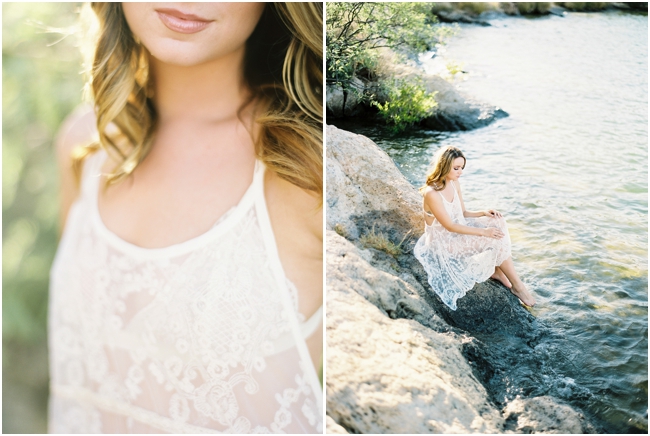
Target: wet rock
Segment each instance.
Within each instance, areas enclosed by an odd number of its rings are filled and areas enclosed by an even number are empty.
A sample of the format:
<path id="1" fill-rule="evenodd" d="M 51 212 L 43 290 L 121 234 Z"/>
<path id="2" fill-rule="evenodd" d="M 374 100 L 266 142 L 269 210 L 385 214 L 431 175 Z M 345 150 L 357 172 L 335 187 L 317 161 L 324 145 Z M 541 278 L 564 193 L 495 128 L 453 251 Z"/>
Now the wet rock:
<path id="1" fill-rule="evenodd" d="M 566 9 L 560 6 L 554 5 L 550 7 L 548 11 L 550 14 L 562 17 L 566 14 L 565 13 Z"/>
<path id="2" fill-rule="evenodd" d="M 498 410 L 489 402 L 487 392 L 474 376 L 461 351 L 462 338 L 454 333 L 438 333 L 413 320 L 391 318 L 367 299 L 377 297 L 380 306 L 396 307 L 399 303 L 389 295 L 391 289 L 398 289 L 397 295 L 407 286 L 363 261 L 363 255 L 353 245 L 334 233 L 328 232 L 328 246 L 333 243 L 335 256 L 328 250 L 327 263 L 327 401 L 327 414 L 352 433 L 486 433 L 502 432 L 504 422 Z M 366 298 L 360 295 L 359 290 L 367 293 Z"/>
<path id="3" fill-rule="evenodd" d="M 517 398 L 507 405 L 503 411 L 503 415 L 506 420 L 506 433 L 512 433 L 580 434 L 585 432 L 583 426 L 584 416 L 569 406 L 561 403 L 557 400 L 548 396 L 543 396 L 527 399 Z"/>
<path id="4" fill-rule="evenodd" d="M 623 4 L 629 7 L 630 9 L 642 11 L 647 11 L 648 9 L 648 2 L 624 2 Z"/>
<path id="5" fill-rule="evenodd" d="M 521 306 L 518 298 L 502 285 L 492 280 L 477 284 L 462 298 L 457 301 L 457 310 L 453 311 L 443 304 L 440 311 L 445 320 L 455 326 L 472 333 L 493 333 L 498 332 L 525 338 L 531 336 L 535 327 L 535 317 Z"/>
<path id="6" fill-rule="evenodd" d="M 474 24 L 484 26 L 490 26 L 490 23 L 473 17 L 467 13 L 463 11 L 459 10 L 440 10 L 435 13 L 438 18 L 440 22 L 449 23 L 459 23 Z"/>

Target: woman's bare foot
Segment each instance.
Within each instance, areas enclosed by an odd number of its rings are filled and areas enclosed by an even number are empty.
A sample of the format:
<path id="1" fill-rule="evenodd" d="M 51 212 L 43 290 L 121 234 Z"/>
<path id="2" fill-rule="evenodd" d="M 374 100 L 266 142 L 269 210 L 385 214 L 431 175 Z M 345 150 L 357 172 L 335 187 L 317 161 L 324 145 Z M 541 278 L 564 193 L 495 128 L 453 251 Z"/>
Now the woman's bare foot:
<path id="1" fill-rule="evenodd" d="M 533 307 L 536 303 L 534 298 L 527 289 L 523 282 L 521 282 L 516 286 L 511 287 L 511 291 L 514 295 L 518 297 L 523 304 L 529 307 Z"/>
<path id="2" fill-rule="evenodd" d="M 491 278 L 499 281 L 500 282 L 509 289 L 513 287 L 511 283 L 506 276 L 501 270 L 501 269 L 497 267 L 495 268 L 495 272 L 491 277 Z"/>

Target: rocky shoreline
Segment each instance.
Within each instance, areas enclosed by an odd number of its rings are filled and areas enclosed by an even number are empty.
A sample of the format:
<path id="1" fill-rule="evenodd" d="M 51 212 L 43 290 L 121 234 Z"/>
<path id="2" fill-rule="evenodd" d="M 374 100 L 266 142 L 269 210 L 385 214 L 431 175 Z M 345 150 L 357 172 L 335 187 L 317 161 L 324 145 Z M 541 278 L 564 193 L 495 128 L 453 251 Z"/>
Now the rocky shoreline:
<path id="1" fill-rule="evenodd" d="M 519 304 L 518 299 L 500 284 L 490 281 L 479 284 L 458 302 L 458 311 L 451 311 L 429 290 L 424 271 L 412 254 L 412 249 L 423 229 L 420 196 L 399 171 L 388 155 L 370 139 L 327 125 L 327 378 L 327 433 L 572 433 L 597 432 L 597 428 L 581 411 L 547 395 L 509 399 L 500 395 L 510 369 L 504 362 L 504 356 L 534 360 L 537 344 L 550 331 Z M 392 255 L 369 244 L 365 236 L 370 234 L 383 236 L 400 250 Z M 487 335 L 507 337 L 513 346 L 506 347 L 482 340 Z"/>
<path id="2" fill-rule="evenodd" d="M 466 131 L 486 126 L 494 121 L 508 116 L 507 112 L 498 107 L 479 101 L 458 91 L 453 85 L 438 75 L 428 75 L 416 67 L 404 64 L 396 63 L 392 59 L 394 54 L 386 53 L 384 63 L 390 65 L 390 70 L 385 73 L 399 80 L 412 81 L 416 80 L 421 81 L 427 93 L 435 95 L 437 106 L 435 110 L 420 123 L 422 127 L 440 131 Z M 326 96 L 326 114 L 328 120 L 347 118 L 351 117 L 362 118 L 376 118 L 376 109 L 370 107 L 367 103 L 362 101 L 352 93 L 348 93 L 344 96 L 343 90 L 336 86 L 328 85 Z M 379 88 L 378 82 L 368 82 L 355 77 L 355 86 L 361 94 L 368 93 L 377 93 Z M 386 96 L 379 96 L 379 100 L 386 101 Z"/>

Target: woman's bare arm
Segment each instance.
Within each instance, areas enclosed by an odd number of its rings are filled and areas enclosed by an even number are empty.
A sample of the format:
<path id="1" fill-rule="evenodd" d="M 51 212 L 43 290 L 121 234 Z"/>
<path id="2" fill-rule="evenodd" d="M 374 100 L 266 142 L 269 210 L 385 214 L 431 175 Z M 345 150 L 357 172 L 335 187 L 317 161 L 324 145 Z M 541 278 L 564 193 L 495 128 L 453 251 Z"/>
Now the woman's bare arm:
<path id="1" fill-rule="evenodd" d="M 494 237 L 501 237 L 497 235 L 501 232 L 495 228 L 479 228 L 467 226 L 453 222 L 445 208 L 441 197 L 435 190 L 429 189 L 425 194 L 424 199 L 425 203 L 433 213 L 436 218 L 444 228 L 451 232 L 452 232 L 477 236 Z"/>
<path id="2" fill-rule="evenodd" d="M 461 203 L 462 208 L 464 217 L 480 217 L 484 216 L 495 217 L 501 217 L 502 215 L 497 211 L 492 209 L 485 211 L 467 211 L 465 208 L 464 201 L 463 201 L 461 189 L 458 179 L 455 183 Z"/>
<path id="3" fill-rule="evenodd" d="M 64 120 L 55 140 L 57 160 L 60 180 L 60 201 L 59 224 L 59 235 L 63 231 L 70 207 L 76 199 L 79 194 L 79 187 L 74 175 L 72 167 L 72 151 L 78 146 L 87 144 L 91 142 L 95 136 L 96 129 L 94 112 L 90 106 L 85 105 L 79 107 Z"/>

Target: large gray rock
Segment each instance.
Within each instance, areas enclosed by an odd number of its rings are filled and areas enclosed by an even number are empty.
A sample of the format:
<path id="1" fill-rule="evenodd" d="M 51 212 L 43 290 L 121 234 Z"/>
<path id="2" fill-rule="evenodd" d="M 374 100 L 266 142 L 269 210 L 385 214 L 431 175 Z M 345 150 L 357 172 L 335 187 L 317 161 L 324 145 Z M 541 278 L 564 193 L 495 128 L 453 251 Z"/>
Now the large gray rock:
<path id="1" fill-rule="evenodd" d="M 494 433 L 503 431 L 504 423 L 499 412 L 489 401 L 485 390 L 472 374 L 472 370 L 461 353 L 462 339 L 455 333 L 438 333 L 413 320 L 401 319 L 394 320 L 376 306 L 396 311 L 401 301 L 412 311 L 422 310 L 427 316 L 435 317 L 405 290 L 408 286 L 397 279 L 372 267 L 355 246 L 333 232 L 328 232 L 327 281 L 327 413 L 339 424 L 354 433 Z M 366 299 L 359 294 L 366 293 Z"/>
<path id="2" fill-rule="evenodd" d="M 338 424 L 328 415 L 326 415 L 326 434 L 349 434 L 343 427 Z"/>
<path id="3" fill-rule="evenodd" d="M 366 85 L 364 83 L 361 79 L 355 77 L 352 82 L 351 87 L 357 90 L 358 92 L 352 90 L 347 92 L 345 96 L 341 87 L 333 85 L 328 85 L 326 88 L 326 105 L 327 115 L 336 118 L 341 118 L 345 116 L 356 116 L 363 112 L 362 102 L 359 96 L 364 90 Z"/>
<path id="4" fill-rule="evenodd" d="M 423 229 L 423 218 L 421 213 L 416 212 L 420 207 L 421 197 L 413 187 L 398 170 L 391 158 L 372 141 L 364 136 L 352 133 L 327 125 L 327 163 L 326 167 L 327 181 L 327 227 L 333 230 L 337 224 L 345 230 L 351 239 L 356 239 L 360 236 L 357 222 L 369 220 L 392 228 L 393 237 L 397 238 L 412 230 Z"/>

